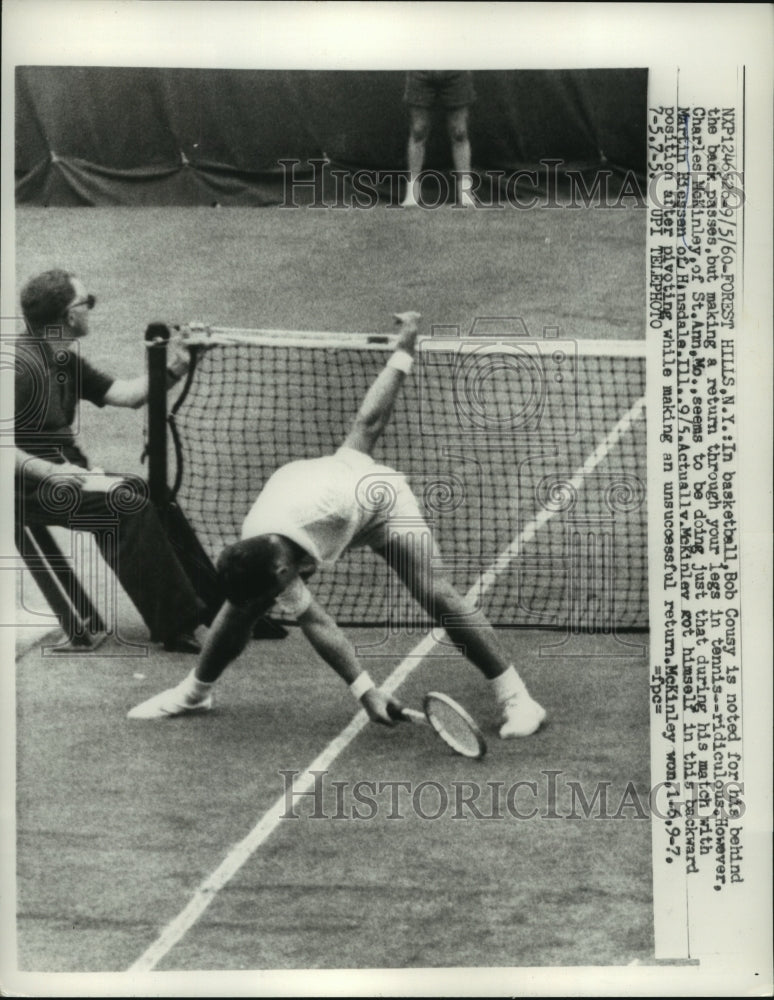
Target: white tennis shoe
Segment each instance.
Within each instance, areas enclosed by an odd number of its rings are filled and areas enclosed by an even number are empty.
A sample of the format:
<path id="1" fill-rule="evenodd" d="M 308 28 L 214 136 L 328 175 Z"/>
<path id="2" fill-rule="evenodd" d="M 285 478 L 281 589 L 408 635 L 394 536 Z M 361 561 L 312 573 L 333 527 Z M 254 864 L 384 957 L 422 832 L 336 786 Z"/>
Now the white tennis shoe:
<path id="1" fill-rule="evenodd" d="M 213 693 L 209 692 L 206 696 L 198 700 L 194 700 L 193 696 L 188 694 L 179 685 L 174 688 L 168 689 L 136 706 L 128 712 L 127 717 L 135 719 L 158 719 L 191 714 L 197 714 L 212 710 L 214 704 Z"/>
<path id="2" fill-rule="evenodd" d="M 505 739 L 530 736 L 538 730 L 546 718 L 546 710 L 530 697 L 526 692 L 513 696 L 502 703 L 503 721 L 499 732 L 500 738 Z"/>

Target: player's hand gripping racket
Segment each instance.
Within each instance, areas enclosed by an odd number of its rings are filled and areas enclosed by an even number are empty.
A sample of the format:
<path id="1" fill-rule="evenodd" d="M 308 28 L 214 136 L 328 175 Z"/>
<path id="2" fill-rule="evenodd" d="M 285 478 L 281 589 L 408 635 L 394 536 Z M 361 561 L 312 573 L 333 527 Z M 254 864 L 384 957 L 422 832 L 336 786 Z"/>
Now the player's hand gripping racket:
<path id="1" fill-rule="evenodd" d="M 475 721 L 463 707 L 447 695 L 439 692 L 430 692 L 425 695 L 423 702 L 423 711 L 404 707 L 399 713 L 402 718 L 417 724 L 429 724 L 435 732 L 452 750 L 461 755 L 472 758 L 482 758 L 486 752 L 487 746 L 483 735 Z"/>

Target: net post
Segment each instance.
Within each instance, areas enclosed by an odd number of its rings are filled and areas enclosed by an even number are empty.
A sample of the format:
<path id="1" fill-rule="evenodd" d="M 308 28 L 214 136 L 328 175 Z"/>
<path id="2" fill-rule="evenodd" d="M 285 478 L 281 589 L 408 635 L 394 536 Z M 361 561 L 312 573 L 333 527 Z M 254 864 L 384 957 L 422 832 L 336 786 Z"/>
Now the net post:
<path id="1" fill-rule="evenodd" d="M 148 482 L 150 498 L 164 522 L 167 502 L 167 347 L 170 334 L 169 329 L 164 323 L 150 323 L 147 328 L 145 334 L 148 382 L 148 409 L 147 413 L 148 429 Z"/>

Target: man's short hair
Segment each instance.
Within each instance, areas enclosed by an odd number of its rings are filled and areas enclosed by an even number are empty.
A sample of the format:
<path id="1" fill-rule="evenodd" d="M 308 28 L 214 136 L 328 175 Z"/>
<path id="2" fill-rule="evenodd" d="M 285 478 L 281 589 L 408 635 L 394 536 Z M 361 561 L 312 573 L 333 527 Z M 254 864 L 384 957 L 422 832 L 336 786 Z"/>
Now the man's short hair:
<path id="1" fill-rule="evenodd" d="M 216 567 L 224 596 L 232 603 L 239 605 L 268 596 L 278 596 L 278 573 L 290 554 L 289 541 L 282 536 L 267 534 L 240 541 L 226 547 L 219 556 Z"/>
<path id="2" fill-rule="evenodd" d="M 75 295 L 72 279 L 73 275 L 61 269 L 54 269 L 45 272 L 31 279 L 22 290 L 20 299 L 23 314 L 29 326 L 33 329 L 41 329 L 47 325 L 53 325 L 59 323 Z"/>

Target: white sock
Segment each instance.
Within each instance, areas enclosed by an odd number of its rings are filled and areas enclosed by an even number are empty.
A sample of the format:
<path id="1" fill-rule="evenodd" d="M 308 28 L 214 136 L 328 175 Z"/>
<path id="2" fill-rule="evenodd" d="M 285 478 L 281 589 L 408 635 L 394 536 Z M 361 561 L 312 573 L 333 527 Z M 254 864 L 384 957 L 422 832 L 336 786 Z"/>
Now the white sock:
<path id="1" fill-rule="evenodd" d="M 417 194 L 416 183 L 417 178 L 413 177 L 409 178 L 403 201 L 416 201 Z"/>
<path id="2" fill-rule="evenodd" d="M 527 691 L 523 681 L 518 674 L 512 664 L 505 672 L 491 679 L 490 682 L 496 701 L 501 703 L 512 697 L 519 695 L 526 695 Z"/>
<path id="3" fill-rule="evenodd" d="M 204 682 L 197 679 L 195 675 L 195 667 L 184 679 L 181 685 L 182 690 L 185 696 L 192 701 L 200 701 L 204 699 L 212 688 L 214 682 Z"/>

